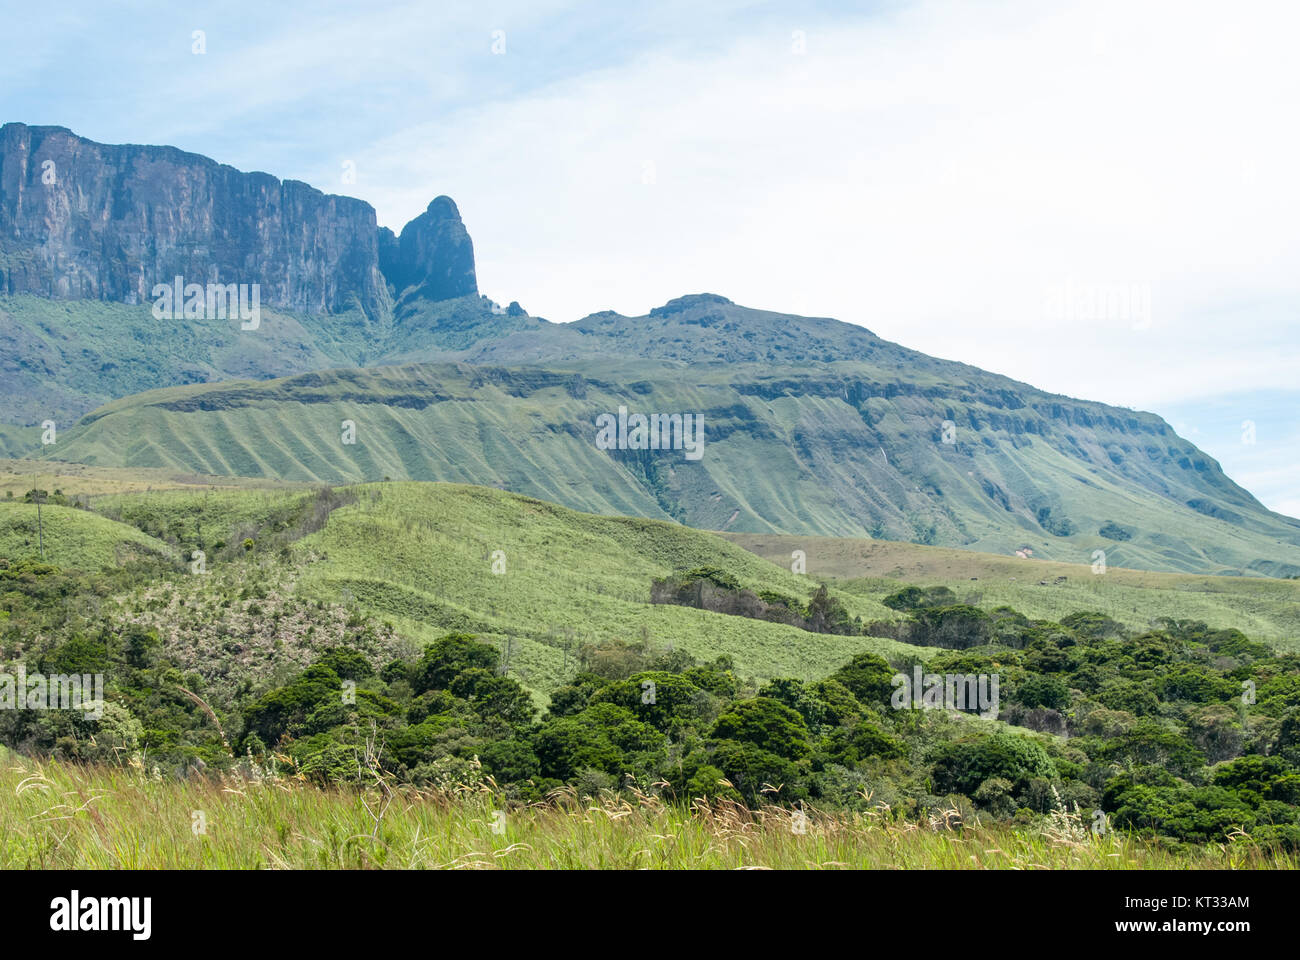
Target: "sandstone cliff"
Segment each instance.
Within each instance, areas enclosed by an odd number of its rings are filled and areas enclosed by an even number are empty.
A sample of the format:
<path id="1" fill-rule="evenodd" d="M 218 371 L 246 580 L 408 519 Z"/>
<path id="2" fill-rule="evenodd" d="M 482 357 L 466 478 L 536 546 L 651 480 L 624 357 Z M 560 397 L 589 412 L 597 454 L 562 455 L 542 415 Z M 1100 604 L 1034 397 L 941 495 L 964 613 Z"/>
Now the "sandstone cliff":
<path id="1" fill-rule="evenodd" d="M 389 313 L 392 294 L 414 285 L 428 299 L 446 299 L 476 292 L 472 245 L 453 202 L 442 196 L 406 228 L 382 258 L 392 275 L 381 269 L 381 245 L 392 231 L 377 229 L 375 209 L 361 200 L 325 194 L 304 183 L 246 172 L 171 147 L 98 144 L 62 128 L 11 123 L 0 128 L 0 293 L 139 303 L 150 302 L 154 285 L 182 275 L 188 283 L 260 283 L 262 305 L 308 314 L 337 313 L 358 306 L 373 318 Z"/>

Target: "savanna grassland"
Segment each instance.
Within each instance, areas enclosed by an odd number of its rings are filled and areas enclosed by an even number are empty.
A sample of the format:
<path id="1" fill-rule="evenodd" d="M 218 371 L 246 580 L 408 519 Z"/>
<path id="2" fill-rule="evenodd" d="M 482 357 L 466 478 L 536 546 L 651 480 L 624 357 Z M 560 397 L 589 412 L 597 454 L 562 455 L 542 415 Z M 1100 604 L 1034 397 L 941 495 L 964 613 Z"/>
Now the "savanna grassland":
<path id="1" fill-rule="evenodd" d="M 1111 564 L 1067 563 L 889 541 L 854 539 L 723 533 L 725 539 L 775 563 L 789 566 L 792 551 L 804 551 L 808 575 L 833 582 L 841 592 L 876 599 L 894 591 L 898 582 L 946 586 L 972 604 L 988 610 L 1006 604 L 1035 617 L 1055 619 L 1083 609 L 1099 611 L 1129 626 L 1144 626 L 1156 610 L 1163 616 L 1228 624 L 1289 650 L 1300 650 L 1300 580 L 1257 577 L 1221 577 L 1126 568 Z"/>
<path id="2" fill-rule="evenodd" d="M 953 546 L 1005 555 L 1028 543 L 1040 557 L 1076 563 L 1105 548 L 1115 566 L 1285 578 L 1300 574 L 1300 522 L 1269 511 L 1222 472 L 1218 464 L 1154 415 L 1053 395 L 1007 378 L 906 350 L 850 323 L 769 313 L 704 294 L 678 298 L 642 318 L 599 313 L 573 324 L 552 324 L 521 316 L 499 318 L 482 302 L 448 325 L 410 315 L 388 328 L 396 352 L 364 356 L 364 369 L 338 369 L 340 357 L 362 347 L 369 337 L 336 317 L 316 351 L 302 324 L 275 323 L 279 344 L 261 336 L 238 379 L 218 378 L 208 339 L 192 332 L 177 338 L 178 363 L 213 373 L 138 392 L 124 384 L 98 405 L 45 380 L 44 408 L 78 409 L 54 444 L 45 444 L 27 403 L 20 427 L 0 429 L 0 453 L 46 460 L 331 484 L 386 480 L 439 481 L 501 487 L 587 512 L 675 520 L 699 529 L 762 533 L 798 532 Z M 595 418 L 623 408 L 629 411 L 700 411 L 711 453 L 700 461 L 630 448 L 607 453 L 594 445 Z M 68 357 L 69 375 L 84 380 L 88 354 Z M 247 378 L 285 373 L 300 360 L 314 369 L 272 379 Z M 357 442 L 342 442 L 342 423 L 354 424 Z M 38 309 L 30 324 L 58 326 Z M 140 369 L 123 355 L 115 369 Z"/>
<path id="3" fill-rule="evenodd" d="M 591 515 L 488 487 L 402 482 L 325 488 L 203 485 L 201 478 L 152 476 L 142 489 L 126 476 L 68 471 L 59 489 L 0 500 L 0 650 L 9 671 L 104 674 L 107 700 L 100 720 L 63 710 L 0 710 L 4 760 L 0 855 L 8 866 L 342 866 L 1077 867 L 1292 866 L 1300 838 L 1300 685 L 1289 602 L 1295 582 L 1083 569 L 895 544 L 872 562 L 870 543 L 812 539 L 736 543 L 668 521 Z M 893 677 L 912 672 L 1000 677 L 1001 708 L 899 709 Z M 805 551 L 809 575 L 791 571 L 792 551 Z"/>
<path id="4" fill-rule="evenodd" d="M 1119 833 L 1095 836 L 1088 821 L 1073 813 L 1055 813 L 1031 831 L 978 820 L 962 826 L 939 815 L 924 823 L 891 819 L 886 808 L 855 814 L 810 809 L 802 813 L 772 805 L 754 810 L 733 802 L 675 804 L 641 790 L 581 797 L 568 790 L 530 806 L 507 808 L 487 781 L 450 791 L 371 784 L 359 790 L 313 786 L 288 773 L 224 780 L 169 781 L 149 774 L 138 765 L 97 768 L 34 762 L 8 755 L 0 760 L 0 869 L 1097 869 L 1102 870 L 1295 868 L 1295 857 L 1268 853 L 1242 835 L 1198 850 L 1173 850 Z"/>

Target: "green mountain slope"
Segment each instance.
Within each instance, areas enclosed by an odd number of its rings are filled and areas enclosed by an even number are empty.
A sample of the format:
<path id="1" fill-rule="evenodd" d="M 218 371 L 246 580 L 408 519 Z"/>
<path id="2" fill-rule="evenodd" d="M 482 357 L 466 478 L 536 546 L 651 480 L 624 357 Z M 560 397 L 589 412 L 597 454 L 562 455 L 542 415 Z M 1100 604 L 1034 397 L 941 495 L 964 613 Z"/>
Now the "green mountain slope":
<path id="1" fill-rule="evenodd" d="M 299 490 L 154 491 L 93 496 L 91 507 L 144 529 L 165 532 L 177 552 L 206 549 L 211 573 L 219 578 L 249 560 L 277 570 L 292 558 L 297 594 L 308 601 L 350 602 L 393 626 L 417 647 L 452 630 L 470 631 L 509 651 L 511 672 L 543 698 L 572 671 L 582 644 L 637 643 L 686 651 L 701 660 L 730 655 L 741 674 L 761 679 L 781 675 L 820 679 L 859 651 L 873 650 L 892 660 L 935 652 L 881 638 L 813 634 L 786 625 L 649 602 L 651 579 L 698 566 L 721 567 L 748 588 L 805 597 L 832 571 L 831 593 L 864 622 L 899 618 L 880 601 L 906 583 L 948 583 L 960 599 L 989 610 L 1009 601 L 1032 616 L 1057 617 L 1083 610 L 1101 610 L 1138 629 L 1160 616 L 1203 619 L 1213 627 L 1240 626 L 1284 649 L 1295 649 L 1300 583 L 1252 578 L 1208 579 L 1178 574 L 1141 574 L 1119 570 L 1083 581 L 1083 570 L 907 544 L 877 545 L 889 552 L 890 570 L 861 565 L 862 542 L 812 538 L 805 544 L 810 575 L 796 575 L 788 568 L 789 538 L 736 537 L 774 563 L 713 534 L 662 521 L 593 515 L 491 488 L 455 484 L 379 483 L 335 490 L 323 516 L 312 507 L 313 494 Z M 1068 583 L 1047 587 L 1003 581 L 1003 565 L 1071 575 Z M 275 532 L 297 526 L 305 515 L 317 517 L 308 533 L 292 536 L 287 555 Z M 979 570 L 978 584 L 954 575 Z M 256 541 L 250 553 L 239 544 L 245 535 Z M 182 572 L 178 583 L 195 584 L 198 579 Z"/>
<path id="2" fill-rule="evenodd" d="M 117 565 L 132 557 L 155 557 L 175 559 L 177 552 L 165 543 L 141 532 L 133 526 L 115 521 L 85 510 L 49 504 L 41 505 L 39 519 L 36 504 L 17 501 L 0 501 L 0 557 L 11 563 L 27 560 L 46 562 L 63 568 L 96 571 L 103 567 Z"/>
<path id="3" fill-rule="evenodd" d="M 704 660 L 728 654 L 747 677 L 824 677 L 862 650 L 891 656 L 930 650 L 872 637 L 813 634 L 791 626 L 650 602 L 651 579 L 707 564 L 730 570 L 746 587 L 808 598 L 818 584 L 782 570 L 712 534 L 661 521 L 583 514 L 546 502 L 488 488 L 451 484 L 379 483 L 336 491 L 346 502 L 332 508 L 317 530 L 294 540 L 291 548 L 301 564 L 297 590 L 308 599 L 337 602 L 342 598 L 395 625 L 399 634 L 422 644 L 453 630 L 469 631 L 504 648 L 509 636 L 511 671 L 542 697 L 573 672 L 581 644 L 624 642 L 684 650 Z M 310 493 L 266 490 L 202 492 L 171 490 L 162 492 L 113 494 L 92 499 L 93 508 L 145 528 L 170 531 L 179 550 L 206 549 L 212 574 L 222 575 L 230 548 L 215 546 L 246 534 L 256 541 L 251 557 L 259 558 L 269 534 L 299 514 Z M 893 616 L 871 597 L 845 594 L 850 612 L 865 619 Z M 265 562 L 273 566 L 284 558 L 273 549 Z"/>
<path id="4" fill-rule="evenodd" d="M 1300 576 L 1300 521 L 1270 512 L 1157 416 L 1051 394 L 961 363 L 937 359 L 883 340 L 860 325 L 745 308 L 712 293 L 679 297 L 639 318 L 601 311 L 572 324 L 555 325 L 478 296 L 472 243 L 454 201 L 440 196 L 399 234 L 378 227 L 370 206 L 165 147 L 96 144 L 61 128 L 6 124 L 0 134 L 0 164 L 7 176 L 0 221 L 0 456 L 310 483 L 406 478 L 496 485 L 595 512 L 669 518 L 703 529 L 901 540 L 1080 563 L 1104 549 L 1115 565 L 1221 574 Z M 156 319 L 145 293 L 178 276 L 247 280 L 265 293 L 261 323 L 246 331 L 237 319 Z M 707 444 L 702 460 L 669 451 L 597 449 L 595 419 L 623 408 L 632 413 L 701 416 Z M 56 159 L 63 176 L 48 184 L 37 179 L 38 158 Z"/>
<path id="5" fill-rule="evenodd" d="M 871 537 L 1010 554 L 1024 546 L 1049 559 L 1083 563 L 1103 548 L 1116 566 L 1287 577 L 1300 574 L 1300 521 L 1272 513 L 1223 474 L 1218 465 L 1154 415 L 1053 395 L 995 374 L 911 351 L 849 323 L 751 310 L 711 294 L 683 297 L 636 319 L 605 312 L 568 325 L 550 324 L 473 296 L 433 304 L 408 290 L 389 318 L 267 315 L 258 331 L 240 331 L 234 322 L 154 321 L 145 307 L 9 298 L 0 302 L 0 383 L 10 419 L 59 422 L 58 443 L 43 446 L 39 427 L 0 429 L 0 454 L 94 464 L 331 483 L 390 478 L 453 481 L 500 486 L 593 512 L 666 517 L 703 529 Z M 624 407 L 633 413 L 700 414 L 707 444 L 698 462 L 676 452 L 597 449 L 596 418 Z M 76 422 L 61 419 L 109 396 L 118 396 Z M 179 380 L 196 382 L 121 396 L 142 387 Z M 355 423 L 356 443 L 343 444 L 344 420 Z M 262 378 L 306 367 L 315 371 L 269 381 Z M 426 362 L 347 369 L 413 359 Z"/>
<path id="6" fill-rule="evenodd" d="M 359 308 L 338 314 L 295 314 L 264 307 L 257 330 L 241 330 L 239 320 L 203 318 L 155 319 L 151 306 L 92 300 L 50 300 L 28 295 L 0 296 L 0 423 L 32 425 L 52 418 L 61 428 L 112 399 L 162 387 L 243 378 L 264 379 L 311 371 L 409 360 L 458 359 L 481 339 L 541 325 L 542 320 L 494 313 L 490 303 L 475 295 L 435 303 L 412 296 L 398 302 L 392 315 L 371 319 Z M 0 452 L 18 451 L 4 429 L 0 431 Z"/>
<path id="7" fill-rule="evenodd" d="M 1271 513 L 1221 473 L 1217 464 L 1152 415 L 1054 396 L 959 364 L 886 362 L 897 348 L 852 327 L 869 359 L 780 368 L 746 362 L 685 365 L 665 360 L 576 358 L 549 368 L 438 364 L 321 372 L 272 381 L 191 385 L 144 393 L 107 404 L 67 429 L 51 447 L 34 446 L 25 455 L 107 466 L 154 467 L 295 481 L 340 482 L 389 478 L 454 481 L 499 486 L 588 511 L 670 518 L 699 528 L 761 533 L 800 533 L 911 541 L 1007 554 L 1029 545 L 1040 558 L 1087 563 L 1099 548 L 1119 567 L 1285 576 L 1300 573 L 1300 522 Z M 700 413 L 707 438 L 701 460 L 686 460 L 683 451 L 598 450 L 595 419 L 624 405 L 633 412 Z M 343 443 L 343 421 L 354 422 L 356 443 Z M 951 421 L 954 443 L 944 443 L 944 420 Z"/>

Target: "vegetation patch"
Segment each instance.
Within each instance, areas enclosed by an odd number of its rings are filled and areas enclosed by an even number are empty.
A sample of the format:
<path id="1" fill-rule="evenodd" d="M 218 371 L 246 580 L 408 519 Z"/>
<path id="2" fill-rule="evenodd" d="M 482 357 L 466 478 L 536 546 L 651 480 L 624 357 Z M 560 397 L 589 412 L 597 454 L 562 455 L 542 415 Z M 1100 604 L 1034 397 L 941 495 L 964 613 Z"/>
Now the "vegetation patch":
<path id="1" fill-rule="evenodd" d="M 752 591 L 741 587 L 734 575 L 716 567 L 699 567 L 672 577 L 654 579 L 651 584 L 651 603 L 674 604 L 723 614 L 786 624 L 809 632 L 845 635 L 862 635 L 861 617 L 852 620 L 841 602 L 829 594 L 825 584 L 820 585 L 806 602 L 774 590 Z"/>

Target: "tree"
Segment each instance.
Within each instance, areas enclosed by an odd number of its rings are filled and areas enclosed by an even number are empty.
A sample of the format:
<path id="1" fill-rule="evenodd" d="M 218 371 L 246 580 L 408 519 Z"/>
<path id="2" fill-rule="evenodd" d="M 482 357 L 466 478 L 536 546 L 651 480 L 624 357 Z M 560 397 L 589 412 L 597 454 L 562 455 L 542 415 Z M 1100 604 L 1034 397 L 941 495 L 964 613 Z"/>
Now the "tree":
<path id="1" fill-rule="evenodd" d="M 886 733 L 872 722 L 861 722 L 852 727 L 842 727 L 830 732 L 825 741 L 825 760 L 850 768 L 867 759 L 892 759 L 906 756 L 906 748 L 902 742 Z"/>
<path id="2" fill-rule="evenodd" d="M 529 693 L 513 678 L 498 675 L 481 667 L 473 667 L 462 672 L 452 680 L 449 689 L 453 695 L 469 702 L 475 713 L 484 719 L 497 718 L 513 726 L 526 726 L 537 710 Z"/>
<path id="3" fill-rule="evenodd" d="M 876 654 L 862 653 L 854 656 L 850 662 L 830 677 L 844 686 L 863 704 L 881 704 L 888 703 L 894 688 L 891 679 L 896 673 L 884 658 Z"/>
<path id="4" fill-rule="evenodd" d="M 854 631 L 852 622 L 846 610 L 838 599 L 830 596 L 825 584 L 820 584 L 809 602 L 807 619 L 811 630 L 815 632 L 842 635 L 851 635 Z"/>
<path id="5" fill-rule="evenodd" d="M 475 635 L 462 633 L 450 633 L 427 647 L 412 672 L 412 688 L 418 694 L 433 689 L 447 689 L 457 675 L 470 668 L 495 669 L 499 658 L 498 651 L 492 646 L 478 642 Z"/>
<path id="6" fill-rule="evenodd" d="M 341 702 L 341 679 L 331 668 L 317 664 L 307 668 L 291 683 L 268 693 L 244 710 L 245 738 L 254 733 L 263 743 L 274 747 L 284 735 L 296 733 L 306 722 L 308 717 L 318 706 L 328 701 Z"/>
<path id="7" fill-rule="evenodd" d="M 929 759 L 933 765 L 933 780 L 936 793 L 957 793 L 972 797 L 982 782 L 992 777 L 999 777 L 1011 782 L 1015 792 L 1020 793 L 1034 777 L 1055 781 L 1058 775 L 1055 765 L 1042 746 L 1028 737 L 1003 733 L 942 744 L 930 753 Z"/>
<path id="8" fill-rule="evenodd" d="M 801 716 L 783 703 L 768 697 L 756 697 L 734 703 L 728 711 L 718 718 L 712 733 L 712 737 L 749 743 L 785 759 L 799 759 L 809 754 L 808 729 Z"/>
<path id="9" fill-rule="evenodd" d="M 960 649 L 987 643 L 992 630 L 990 616 L 978 608 L 962 604 L 941 607 L 926 607 L 916 611 L 914 616 L 917 627 L 915 642 L 923 644 L 955 649 Z"/>
<path id="10" fill-rule="evenodd" d="M 331 668 L 341 679 L 359 681 L 374 676 L 375 672 L 363 653 L 350 647 L 337 647 L 326 652 L 317 660 L 318 664 Z"/>
<path id="11" fill-rule="evenodd" d="M 594 673 L 579 673 L 566 685 L 558 688 L 552 693 L 549 713 L 550 717 L 568 716 L 579 713 L 586 708 L 592 696 L 612 681 Z"/>
<path id="12" fill-rule="evenodd" d="M 564 780 L 571 779 L 584 769 L 596 769 L 615 776 L 621 775 L 641 757 L 658 751 L 664 743 L 665 737 L 652 727 L 638 720 L 627 708 L 611 703 L 597 703 L 572 716 L 554 718 L 542 724 L 533 739 L 533 748 L 540 761 L 542 774 Z"/>
<path id="13" fill-rule="evenodd" d="M 829 679 L 807 686 L 797 678 L 775 678 L 759 689 L 758 695 L 777 700 L 799 713 L 810 730 L 825 726 L 837 726 L 861 714 L 865 708 L 839 680 Z"/>
<path id="14" fill-rule="evenodd" d="M 483 746 L 479 758 L 487 772 L 500 783 L 520 782 L 538 776 L 541 768 L 539 759 L 529 744 L 522 740 L 512 739 L 491 742 Z"/>
<path id="15" fill-rule="evenodd" d="M 637 673 L 628 679 L 612 682 L 591 694 L 590 703 L 615 703 L 628 709 L 641 720 L 666 733 L 679 726 L 701 720 L 714 711 L 714 697 L 678 675 L 660 671 Z"/>
<path id="16" fill-rule="evenodd" d="M 790 801 L 799 799 L 807 793 L 800 779 L 798 768 L 790 761 L 752 743 L 721 739 L 714 745 L 710 761 L 732 785 L 748 805 L 756 806 L 763 801 Z"/>
<path id="17" fill-rule="evenodd" d="M 1044 707 L 1055 710 L 1064 709 L 1069 703 L 1070 696 L 1068 684 L 1060 677 L 1052 676 L 1030 675 L 1019 686 L 1016 692 L 1016 700 L 1027 708 Z"/>
<path id="18" fill-rule="evenodd" d="M 1197 748 L 1157 720 L 1150 718 L 1140 718 L 1116 740 L 1108 743 L 1101 752 L 1102 759 L 1117 759 L 1162 767 L 1180 776 L 1187 776 L 1204 765 L 1205 758 Z"/>
<path id="19" fill-rule="evenodd" d="M 728 786 L 724 772 L 713 764 L 703 764 L 697 768 L 686 784 L 686 798 L 728 799 L 743 801 L 742 795 L 731 786 Z"/>

